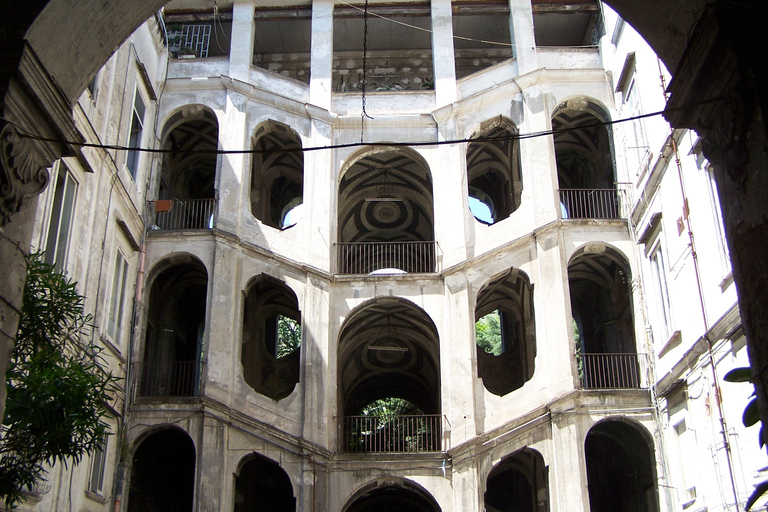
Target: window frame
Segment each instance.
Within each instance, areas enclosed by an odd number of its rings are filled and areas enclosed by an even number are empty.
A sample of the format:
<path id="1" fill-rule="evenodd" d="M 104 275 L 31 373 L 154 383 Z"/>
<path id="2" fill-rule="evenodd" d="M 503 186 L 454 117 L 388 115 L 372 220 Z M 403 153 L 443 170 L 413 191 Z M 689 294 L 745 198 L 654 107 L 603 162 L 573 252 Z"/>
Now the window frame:
<path id="1" fill-rule="evenodd" d="M 127 279 L 131 269 L 130 259 L 122 249 L 119 243 L 115 243 L 115 255 L 113 259 L 112 276 L 109 293 L 109 300 L 106 319 L 107 323 L 106 335 L 108 339 L 118 346 L 122 343 L 122 338 L 125 327 L 124 323 L 126 304 Z"/>
<path id="2" fill-rule="evenodd" d="M 667 281 L 667 267 L 662 244 L 658 236 L 647 253 L 654 296 L 655 310 L 655 314 L 654 330 L 655 332 L 658 325 L 662 339 L 656 341 L 664 346 L 674 333 L 674 325 Z"/>
<path id="3" fill-rule="evenodd" d="M 45 234 L 45 249 L 44 262 L 53 265 L 58 272 L 66 273 L 72 239 L 73 226 L 77 204 L 77 198 L 79 183 L 67 165 L 59 160 L 54 167 L 55 182 L 51 184 L 52 196 L 52 202 L 48 216 L 48 224 Z M 63 213 L 66 207 L 66 217 Z"/>
<path id="4" fill-rule="evenodd" d="M 100 497 L 104 497 L 104 485 L 105 481 L 108 444 L 108 435 L 102 435 L 91 456 L 91 462 L 89 468 L 89 474 L 87 486 L 87 492 Z"/>
<path id="5" fill-rule="evenodd" d="M 126 145 L 129 149 L 125 152 L 125 159 L 124 166 L 134 182 L 138 181 L 140 167 L 141 169 L 142 154 L 139 150 L 144 142 L 145 134 L 146 117 L 149 103 L 141 90 L 141 86 L 137 82 L 134 90 L 134 94 L 129 111 L 130 121 L 127 136 L 127 141 Z M 143 108 L 141 115 L 137 112 L 137 101 L 140 101 Z M 139 125 L 137 130 L 135 123 L 138 120 Z"/>

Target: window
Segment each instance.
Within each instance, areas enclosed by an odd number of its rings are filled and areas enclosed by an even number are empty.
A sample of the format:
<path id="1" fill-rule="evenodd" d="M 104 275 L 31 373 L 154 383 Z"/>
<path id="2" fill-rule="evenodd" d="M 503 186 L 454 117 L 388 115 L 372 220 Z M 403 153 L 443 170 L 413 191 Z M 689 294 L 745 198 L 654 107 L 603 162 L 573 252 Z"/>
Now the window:
<path id="1" fill-rule="evenodd" d="M 672 330 L 671 327 L 671 316 L 669 302 L 668 292 L 666 284 L 666 272 L 664 259 L 660 244 L 657 244 L 650 253 L 649 258 L 653 283 L 654 299 L 658 329 L 658 333 L 662 339 L 656 341 L 664 343 L 670 338 Z"/>
<path id="2" fill-rule="evenodd" d="M 118 344 L 120 343 L 123 329 L 123 322 L 125 302 L 125 288 L 128 269 L 128 261 L 118 248 L 116 253 L 108 320 L 108 329 L 107 333 L 111 340 Z"/>
<path id="3" fill-rule="evenodd" d="M 200 57 L 208 57 L 208 53 L 211 31 L 211 25 L 207 24 L 183 24 L 169 27 L 168 37 L 170 44 L 169 49 L 174 56 L 185 55 L 190 55 Z"/>
<path id="4" fill-rule="evenodd" d="M 55 266 L 56 270 L 60 272 L 65 272 L 72 226 L 77 188 L 77 184 L 65 165 L 59 163 L 55 181 L 53 204 L 49 223 L 44 261 Z"/>
<path id="5" fill-rule="evenodd" d="M 104 434 L 95 448 L 91 460 L 91 464 L 90 477 L 88 487 L 89 492 L 99 495 L 103 494 L 104 477 L 106 465 L 107 438 Z"/>
<path id="6" fill-rule="evenodd" d="M 649 150 L 649 146 L 646 137 L 643 119 L 634 119 L 627 129 L 626 127 L 625 138 L 625 147 L 628 166 L 630 170 L 634 169 L 638 175 L 642 172 L 642 167 L 644 164 Z M 634 71 L 624 91 L 623 100 L 628 116 L 635 118 L 643 114 L 636 82 L 636 75 Z"/>
<path id="7" fill-rule="evenodd" d="M 136 89 L 132 112 L 128 146 L 130 149 L 127 154 L 126 165 L 133 179 L 136 180 L 140 153 L 137 149 L 141 147 L 144 119 L 146 109 L 145 104 L 138 89 Z"/>

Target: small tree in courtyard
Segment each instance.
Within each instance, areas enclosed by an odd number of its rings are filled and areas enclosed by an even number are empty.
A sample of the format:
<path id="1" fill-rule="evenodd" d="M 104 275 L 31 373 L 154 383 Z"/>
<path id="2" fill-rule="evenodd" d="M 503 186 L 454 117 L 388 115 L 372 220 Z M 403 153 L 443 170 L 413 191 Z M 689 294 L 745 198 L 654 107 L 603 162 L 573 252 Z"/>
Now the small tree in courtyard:
<path id="1" fill-rule="evenodd" d="M 84 313 L 84 297 L 78 294 L 75 284 L 43 262 L 39 253 L 27 257 L 27 275 L 16 342 L 6 376 L 7 400 L 0 435 L 0 498 L 8 508 L 14 507 L 44 479 L 47 467 L 57 463 L 79 463 L 83 456 L 95 449 L 109 429 L 103 420 L 107 402 L 117 390 L 116 382 L 98 348 L 91 344 L 88 334 L 91 330 L 91 317 Z"/>

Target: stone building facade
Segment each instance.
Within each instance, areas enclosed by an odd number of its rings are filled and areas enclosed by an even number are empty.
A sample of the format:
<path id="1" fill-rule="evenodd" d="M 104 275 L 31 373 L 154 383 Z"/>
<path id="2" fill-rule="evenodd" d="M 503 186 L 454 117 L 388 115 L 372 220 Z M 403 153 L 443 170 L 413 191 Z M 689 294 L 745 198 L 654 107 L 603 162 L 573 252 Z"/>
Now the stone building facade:
<path id="1" fill-rule="evenodd" d="M 54 164 L 50 185 L 39 202 L 33 242 L 80 283 L 113 367 L 125 377 L 125 393 L 111 404 L 116 432 L 86 465 L 53 469 L 50 480 L 25 506 L 38 510 L 60 510 L 65 502 L 79 510 L 469 511 L 490 510 L 717 510 L 718 497 L 702 492 L 723 477 L 693 476 L 684 467 L 692 449 L 684 426 L 703 417 L 695 398 L 711 350 L 726 369 L 744 363 L 745 350 L 728 258 L 718 233 L 719 212 L 693 132 L 673 131 L 661 120 L 611 122 L 664 109 L 664 94 L 648 67 L 655 59 L 612 12 L 597 3 L 394 3 L 354 6 L 322 0 L 296 7 L 224 1 L 211 8 L 195 1 L 176 0 L 138 29 L 97 74 L 74 108 L 76 127 L 87 142 L 128 148 L 93 147 Z M 720 492 L 722 509 L 746 498 L 745 475 L 730 497 Z M 702 223 L 701 250 L 694 251 L 688 214 Z M 479 330 L 496 321 L 495 346 L 481 346 Z M 724 454 L 723 463 L 758 469 L 758 462 Z M 724 440 L 740 434 L 745 454 L 757 438 L 728 429 Z M 724 413 L 733 428 L 741 410 L 736 398 Z M 683 175 L 696 194 L 677 200 Z M 703 284 L 701 316 L 691 286 Z M 677 172 L 672 141 L 685 164 Z"/>

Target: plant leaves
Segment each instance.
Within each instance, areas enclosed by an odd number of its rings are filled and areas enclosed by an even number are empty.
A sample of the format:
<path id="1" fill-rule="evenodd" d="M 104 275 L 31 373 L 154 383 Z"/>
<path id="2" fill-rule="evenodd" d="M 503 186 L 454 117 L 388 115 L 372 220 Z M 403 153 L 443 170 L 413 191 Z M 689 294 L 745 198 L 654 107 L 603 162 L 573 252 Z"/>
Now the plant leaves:
<path id="1" fill-rule="evenodd" d="M 752 377 L 751 373 L 751 369 L 748 367 L 739 367 L 731 370 L 723 377 L 725 381 L 732 382 L 750 382 Z"/>
<path id="2" fill-rule="evenodd" d="M 747 502 L 745 507 L 745 511 L 751 510 L 751 508 L 760 497 L 768 491 L 768 481 L 764 481 L 755 486 L 755 490 L 753 492 L 750 496 Z"/>
<path id="3" fill-rule="evenodd" d="M 755 398 L 749 402 L 744 411 L 742 420 L 745 427 L 749 427 L 755 424 L 759 421 L 759 414 L 758 410 L 757 399 Z"/>

